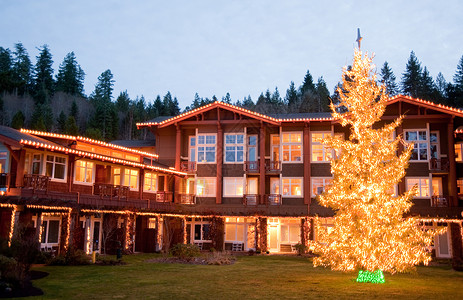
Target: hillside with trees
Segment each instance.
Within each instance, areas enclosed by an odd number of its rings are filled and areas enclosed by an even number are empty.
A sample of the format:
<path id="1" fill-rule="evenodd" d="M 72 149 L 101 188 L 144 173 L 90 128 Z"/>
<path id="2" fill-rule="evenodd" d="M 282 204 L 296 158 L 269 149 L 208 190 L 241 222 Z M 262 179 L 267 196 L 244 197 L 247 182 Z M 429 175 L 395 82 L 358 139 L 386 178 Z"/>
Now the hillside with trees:
<path id="1" fill-rule="evenodd" d="M 117 96 L 113 95 L 114 77 L 110 69 L 102 72 L 94 89 L 89 95 L 85 94 L 84 88 L 85 72 L 78 63 L 76 55 L 71 51 L 65 56 L 56 73 L 53 67 L 53 56 L 48 44 L 38 48 L 39 52 L 33 64 L 26 49 L 21 43 L 16 43 L 11 50 L 0 46 L 0 124 L 17 128 L 27 128 L 52 132 L 86 136 L 107 141 L 117 139 L 147 139 L 147 129 L 140 131 L 136 129 L 136 123 L 153 119 L 160 116 L 175 116 L 182 112 L 177 98 L 169 91 L 164 96 L 158 95 L 151 99 L 147 99 L 142 95 L 131 98 L 126 90 Z M 308 112 L 328 112 L 330 101 L 339 102 L 339 97 L 334 91 L 331 95 L 322 75 L 315 80 L 308 69 L 299 87 L 292 80 L 283 96 L 278 88 L 264 90 L 255 101 L 249 96 L 233 100 L 229 93 L 219 99 L 215 94 L 211 97 L 201 97 L 196 92 L 191 103 L 183 111 L 187 111 L 218 100 L 265 114 Z M 441 72 L 433 80 L 427 67 L 422 65 L 412 50 L 398 83 L 396 76 L 386 61 L 378 71 L 379 79 L 387 85 L 387 93 L 391 96 L 402 94 L 455 107 L 463 108 L 463 55 L 459 61 L 452 82 L 446 81 Z"/>

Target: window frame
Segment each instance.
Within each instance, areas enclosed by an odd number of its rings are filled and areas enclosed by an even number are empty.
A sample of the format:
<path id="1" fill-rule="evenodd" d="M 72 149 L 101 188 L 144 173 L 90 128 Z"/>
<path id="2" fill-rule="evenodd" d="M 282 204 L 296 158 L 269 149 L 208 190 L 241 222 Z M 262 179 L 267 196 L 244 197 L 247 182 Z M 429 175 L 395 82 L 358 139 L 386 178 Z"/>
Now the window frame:
<path id="1" fill-rule="evenodd" d="M 333 177 L 311 177 L 311 197 L 314 198 L 321 194 L 322 193 L 317 194 L 314 193 L 314 186 L 315 188 L 314 181 L 317 180 L 322 180 L 322 186 L 321 186 L 323 189 L 322 194 L 325 190 L 325 189 L 327 185 L 332 183 L 333 179 Z M 327 182 L 328 181 L 330 182 Z"/>
<path id="2" fill-rule="evenodd" d="M 301 131 L 283 131 L 285 132 L 281 132 L 280 139 L 280 155 L 281 153 L 280 159 L 282 163 L 303 163 L 303 132 Z M 295 151 L 300 151 L 300 160 L 292 160 L 292 152 Z M 289 146 L 289 150 L 288 148 L 289 154 L 289 160 L 284 160 L 284 146 Z M 291 135 L 294 134 L 300 135 L 300 142 L 291 142 Z M 289 142 L 284 142 L 283 138 L 285 134 L 289 134 Z M 300 150 L 292 150 L 292 146 L 300 146 Z"/>
<path id="3" fill-rule="evenodd" d="M 223 156 L 223 163 L 226 164 L 243 164 L 245 160 L 245 154 L 247 154 L 246 147 L 247 137 L 245 133 L 243 132 L 238 132 L 234 133 L 225 133 L 224 135 Z M 227 151 L 233 151 L 234 155 L 235 161 L 227 161 Z M 227 137 L 230 136 L 235 136 L 235 143 L 227 143 Z M 238 136 L 243 136 L 242 143 L 238 143 L 237 140 L 238 140 Z M 241 156 L 241 160 L 242 161 L 238 160 L 238 154 L 240 151 L 242 152 Z M 227 147 L 233 147 L 236 149 L 232 150 L 227 150 Z M 238 150 L 238 146 L 242 148 L 242 150 Z"/>
<path id="4" fill-rule="evenodd" d="M 216 193 L 217 187 L 216 189 L 217 183 L 217 178 L 215 177 L 197 177 L 195 183 L 195 193 L 196 197 L 216 197 Z M 198 187 L 200 181 L 204 181 L 204 189 L 207 190 L 206 185 L 206 184 L 208 181 L 213 182 L 212 185 L 212 191 L 208 194 L 203 194 L 201 195 L 199 194 L 200 190 Z"/>
<path id="5" fill-rule="evenodd" d="M 242 177 L 223 177 L 223 197 L 227 197 L 242 198 L 245 193 L 245 189 L 244 178 Z M 226 191 L 226 185 L 228 184 L 233 184 L 233 188 L 234 192 L 233 194 L 227 194 Z M 239 185 L 241 182 L 241 194 L 237 193 L 237 190 L 239 190 Z"/>
<path id="6" fill-rule="evenodd" d="M 158 190 L 158 174 L 154 172 L 146 172 L 145 170 L 144 174 L 143 183 L 143 192 L 154 193 L 156 193 Z M 150 174 L 151 178 L 149 178 L 149 186 L 151 187 L 150 189 L 146 189 L 147 185 L 146 183 L 147 177 L 148 174 L 149 176 Z M 154 183 L 154 190 L 153 187 L 153 181 Z"/>
<path id="7" fill-rule="evenodd" d="M 215 164 L 217 160 L 217 134 L 206 134 L 202 133 L 196 135 L 195 146 L 196 144 L 196 163 L 199 164 Z M 207 148 L 214 148 L 214 156 L 213 154 L 214 160 L 212 161 L 206 161 L 208 150 Z M 208 144 L 207 141 L 207 137 L 213 136 L 215 141 L 214 144 Z M 204 160 L 202 161 L 199 160 L 200 151 L 199 148 L 203 148 L 204 149 L 200 152 L 204 154 Z M 198 139 L 202 136 L 204 136 L 204 143 L 200 144 Z"/>
<path id="8" fill-rule="evenodd" d="M 281 194 L 282 198 L 303 198 L 304 196 L 304 190 L 303 181 L 303 177 L 283 177 L 281 180 L 281 186 L 280 184 L 281 190 Z M 291 194 L 293 184 L 292 181 L 295 180 L 300 180 L 300 191 L 301 189 L 300 195 L 295 195 L 289 194 L 291 195 L 285 195 L 284 192 L 284 188 L 285 184 L 284 182 L 285 180 L 289 180 L 289 190 Z"/>
<path id="9" fill-rule="evenodd" d="M 59 246 L 60 242 L 61 234 L 61 227 L 62 223 L 61 221 L 61 217 L 55 216 L 43 216 L 40 226 L 41 226 L 40 233 L 40 240 L 41 248 L 46 247 L 48 247 Z M 57 242 L 55 243 L 51 243 L 47 240 L 49 239 L 50 221 L 58 221 L 58 233 Z M 44 222 L 47 222 L 47 226 L 44 233 L 44 230 L 43 226 Z M 41 243 L 43 238 L 45 238 L 45 242 Z"/>
<path id="10" fill-rule="evenodd" d="M 424 128 L 420 128 L 422 129 L 404 129 L 403 132 L 404 142 L 408 144 L 412 142 L 414 143 L 414 149 L 412 151 L 412 156 L 411 156 L 409 161 L 412 162 L 428 162 L 430 159 L 430 137 L 428 129 Z M 425 144 L 426 154 L 426 159 L 420 159 L 420 146 L 421 144 Z M 413 132 L 417 134 L 417 140 L 407 140 L 407 133 L 411 133 L 409 132 Z M 424 132 L 425 134 L 426 140 L 419 140 L 420 133 L 418 132 Z M 417 149 L 417 159 L 413 159 L 412 160 L 413 152 Z M 415 147 L 416 145 L 417 147 L 416 149 Z"/>
<path id="11" fill-rule="evenodd" d="M 429 177 L 406 177 L 405 180 L 405 185 L 406 191 L 410 190 L 408 182 L 410 180 L 419 180 L 418 185 L 418 194 L 413 198 L 416 199 L 431 199 L 432 191 L 432 183 Z M 423 196 L 421 192 L 421 188 L 423 184 L 421 183 L 423 179 L 428 181 L 428 187 L 427 191 L 428 195 L 427 196 Z"/>
<path id="12" fill-rule="evenodd" d="M 328 136 L 333 136 L 333 133 L 330 131 L 314 131 L 310 133 L 310 155 L 311 163 L 329 163 L 334 156 L 333 150 L 331 149 L 326 145 L 325 145 L 320 141 L 315 141 L 313 135 L 316 134 L 322 134 L 322 139 L 324 139 L 326 134 L 330 135 Z M 314 157 L 314 145 L 321 145 L 322 151 L 322 160 L 315 160 Z M 343 133 L 338 133 L 341 134 Z M 328 157 L 329 154 L 329 159 Z"/>
<path id="13" fill-rule="evenodd" d="M 82 160 L 76 160 L 74 164 L 74 183 L 76 183 L 82 185 L 93 185 L 93 184 L 95 180 L 95 171 L 96 165 L 94 161 L 86 160 Z M 88 164 L 90 163 L 93 165 L 91 169 L 91 181 L 89 182 L 85 181 L 81 181 L 77 180 L 77 176 L 78 168 L 82 168 L 84 173 L 84 179 L 86 179 L 86 175 L 89 168 L 88 169 Z M 80 166 L 78 166 L 78 163 L 82 163 L 82 162 L 86 163 L 84 167 Z"/>
<path id="14" fill-rule="evenodd" d="M 67 182 L 68 157 L 66 156 L 61 155 L 57 155 L 54 153 L 46 153 L 48 152 L 44 153 L 42 157 L 44 162 L 42 169 L 42 174 L 48 176 L 49 176 L 50 180 L 52 181 L 63 182 Z M 55 178 L 56 166 L 57 165 L 64 165 L 63 178 Z M 47 167 L 48 163 L 52 165 L 52 171 L 51 175 L 46 175 L 47 173 Z M 64 163 L 56 162 L 56 158 L 64 158 Z M 49 156 L 53 157 L 53 161 L 48 161 L 48 156 Z"/>
<path id="15" fill-rule="evenodd" d="M 123 180 L 121 185 L 124 186 L 128 187 L 129 189 L 133 191 L 139 191 L 140 169 L 124 167 L 123 170 Z M 133 187 L 130 186 L 131 178 L 135 176 L 133 174 L 132 176 L 132 171 L 136 171 L 137 172 L 136 179 L 136 185 L 137 186 Z M 129 178 L 129 182 L 128 183 L 124 182 L 126 181 L 126 176 L 130 177 Z M 126 172 L 129 171 L 129 172 L 127 175 Z"/>

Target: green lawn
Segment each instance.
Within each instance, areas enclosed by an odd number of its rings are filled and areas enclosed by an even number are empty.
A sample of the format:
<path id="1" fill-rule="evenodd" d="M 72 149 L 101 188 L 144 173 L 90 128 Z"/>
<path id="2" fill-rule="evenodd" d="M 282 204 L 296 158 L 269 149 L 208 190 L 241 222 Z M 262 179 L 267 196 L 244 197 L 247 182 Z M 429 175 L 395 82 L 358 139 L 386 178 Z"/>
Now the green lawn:
<path id="1" fill-rule="evenodd" d="M 448 267 L 419 267 L 416 274 L 385 274 L 386 284 L 355 283 L 356 274 L 336 272 L 321 268 L 315 268 L 307 258 L 292 256 L 239 256 L 234 265 L 217 266 L 147 263 L 146 260 L 155 256 L 142 254 L 123 257 L 127 264 L 119 266 L 82 266 L 72 267 L 52 266 L 35 268 L 50 273 L 47 277 L 34 281 L 34 285 L 42 289 L 45 294 L 43 299 L 149 299 L 286 299 L 290 298 L 307 299 L 362 299 L 366 298 L 393 299 L 401 298 L 412 299 L 463 299 L 463 272 L 457 272 Z"/>

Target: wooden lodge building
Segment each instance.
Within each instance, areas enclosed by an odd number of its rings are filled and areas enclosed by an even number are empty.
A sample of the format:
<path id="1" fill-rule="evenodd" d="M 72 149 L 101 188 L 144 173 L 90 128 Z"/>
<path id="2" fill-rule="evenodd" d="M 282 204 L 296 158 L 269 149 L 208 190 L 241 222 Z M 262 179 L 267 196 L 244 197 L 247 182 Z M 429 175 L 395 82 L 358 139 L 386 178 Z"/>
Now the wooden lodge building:
<path id="1" fill-rule="evenodd" d="M 335 153 L 320 143 L 319 139 L 329 135 L 347 136 L 349 132 L 327 113 L 308 113 L 265 115 L 220 102 L 215 102 L 174 117 L 164 117 L 138 124 L 138 128 L 147 128 L 155 135 L 155 141 L 130 142 L 122 146 L 81 137 L 0 127 L 0 238 L 7 242 L 22 231 L 39 240 L 42 249 L 62 251 L 71 246 L 90 252 L 104 250 L 110 254 L 120 244 L 127 251 L 152 252 L 177 243 L 194 243 L 204 250 L 211 248 L 238 251 L 256 250 L 274 252 L 292 252 L 297 243 L 309 245 L 318 236 L 313 224 L 313 217 L 322 216 L 324 226 L 332 226 L 332 211 L 317 204 L 317 196 L 331 180 L 330 159 Z M 435 237 L 434 256 L 445 258 L 462 255 L 463 165 L 463 129 L 463 111 L 404 96 L 390 98 L 381 122 L 390 122 L 403 113 L 406 117 L 396 133 L 415 146 L 406 175 L 395 191 L 399 195 L 417 184 L 419 193 L 409 214 L 418 217 L 428 227 L 448 227 L 447 233 Z"/>

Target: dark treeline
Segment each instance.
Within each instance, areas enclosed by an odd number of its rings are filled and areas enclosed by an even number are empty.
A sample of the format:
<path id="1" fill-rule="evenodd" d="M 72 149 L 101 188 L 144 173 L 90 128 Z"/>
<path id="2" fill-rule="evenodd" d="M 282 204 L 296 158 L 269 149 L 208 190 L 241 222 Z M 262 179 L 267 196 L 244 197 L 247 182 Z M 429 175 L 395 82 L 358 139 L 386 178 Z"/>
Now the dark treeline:
<path id="1" fill-rule="evenodd" d="M 60 65 L 56 75 L 53 69 L 53 57 L 47 44 L 38 48 L 39 52 L 34 65 L 22 43 L 16 43 L 12 50 L 0 46 L 0 124 L 18 128 L 24 127 L 39 130 L 87 136 L 103 140 L 126 139 L 145 139 L 147 134 L 146 130 L 136 130 L 136 123 L 153 119 L 160 116 L 174 116 L 181 112 L 177 98 L 168 92 L 163 96 L 158 95 L 153 99 L 147 100 L 142 96 L 131 99 L 126 91 L 120 93 L 116 98 L 113 94 L 114 77 L 109 69 L 101 73 L 93 91 L 87 96 L 84 91 L 85 72 L 78 63 L 74 52 L 67 53 Z M 399 83 L 387 61 L 378 72 L 378 80 L 385 83 L 390 96 L 402 94 L 456 107 L 463 107 L 463 55 L 457 64 L 457 68 L 452 82 L 447 82 L 440 72 L 434 80 L 412 50 Z M 337 101 L 338 96 L 336 90 L 340 83 L 335 86 L 331 95 L 322 76 L 315 81 L 308 70 L 299 87 L 292 80 L 283 97 L 277 86 L 272 92 L 268 89 L 254 101 L 248 96 L 241 100 L 233 101 L 229 93 L 222 97 L 221 101 L 262 113 L 328 112 L 330 101 Z M 212 102 L 220 100 L 215 96 L 203 98 L 196 93 L 192 102 L 184 111 L 191 110 Z"/>

